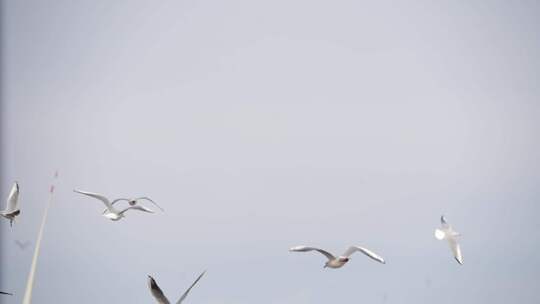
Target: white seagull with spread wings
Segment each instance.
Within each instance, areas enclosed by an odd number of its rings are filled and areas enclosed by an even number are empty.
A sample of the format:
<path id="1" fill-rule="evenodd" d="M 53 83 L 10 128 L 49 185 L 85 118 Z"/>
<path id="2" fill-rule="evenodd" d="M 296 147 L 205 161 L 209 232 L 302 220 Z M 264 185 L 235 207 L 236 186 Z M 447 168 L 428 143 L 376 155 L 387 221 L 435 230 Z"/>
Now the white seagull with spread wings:
<path id="1" fill-rule="evenodd" d="M 106 208 L 104 212 L 103 211 L 103 216 L 113 221 L 117 221 L 125 217 L 124 213 L 130 210 L 137 210 L 149 213 L 153 213 L 152 210 L 140 205 L 135 204 L 121 210 L 115 209 L 112 203 L 104 196 L 96 193 L 86 192 L 87 191 L 74 190 L 74 192 L 89 196 L 99 200 L 105 204 Z"/>
<path id="2" fill-rule="evenodd" d="M 294 252 L 301 252 L 316 251 L 324 255 L 328 260 L 325 264 L 324 268 L 328 267 L 331 268 L 340 268 L 344 265 L 350 260 L 350 256 L 357 251 L 361 252 L 372 259 L 383 264 L 387 263 L 383 258 L 372 251 L 362 247 L 356 246 L 351 246 L 343 255 L 336 257 L 332 254 L 322 249 L 317 248 L 313 247 L 301 246 L 297 246 L 289 249 L 289 251 Z"/>
<path id="3" fill-rule="evenodd" d="M 13 222 L 14 221 L 16 216 L 20 215 L 20 210 L 18 207 L 18 202 L 20 190 L 17 182 L 14 182 L 8 197 L 7 200 L 6 210 L 0 211 L 0 216 L 4 217 L 10 221 L 10 226 L 12 226 Z"/>
<path id="4" fill-rule="evenodd" d="M 148 284 L 152 295 L 159 304 L 170 304 L 170 301 L 166 298 L 164 294 L 152 276 L 148 275 Z M 205 273 L 207 271 L 204 271 L 192 284 L 184 293 L 176 303 L 176 304 L 180 304 L 187 296 L 190 291 L 197 283 L 202 277 Z"/>
<path id="5" fill-rule="evenodd" d="M 463 257 L 461 251 L 460 245 L 458 244 L 457 239 L 461 234 L 455 231 L 446 221 L 445 217 L 442 215 L 440 219 L 441 223 L 441 228 L 435 230 L 435 238 L 439 240 L 447 240 L 452 251 L 455 259 L 460 265 L 463 265 Z"/>

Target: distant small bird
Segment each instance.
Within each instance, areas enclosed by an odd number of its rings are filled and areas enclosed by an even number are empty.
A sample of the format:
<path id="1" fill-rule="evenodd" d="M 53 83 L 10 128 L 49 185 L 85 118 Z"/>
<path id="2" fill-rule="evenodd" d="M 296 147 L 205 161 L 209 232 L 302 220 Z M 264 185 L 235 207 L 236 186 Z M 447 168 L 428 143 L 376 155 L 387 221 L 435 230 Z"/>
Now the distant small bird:
<path id="1" fill-rule="evenodd" d="M 170 304 L 169 300 L 167 299 L 162 291 L 152 276 L 148 275 L 148 284 L 152 295 L 159 304 Z M 193 283 L 184 293 L 176 303 L 176 304 L 180 304 L 185 299 L 192 288 L 193 288 L 206 272 L 206 271 L 202 272 L 199 276 Z"/>
<path id="2" fill-rule="evenodd" d="M 441 228 L 435 230 L 435 238 L 439 240 L 447 240 L 452 251 L 455 259 L 461 266 L 463 263 L 463 258 L 460 246 L 457 241 L 457 238 L 462 235 L 455 231 L 446 221 L 445 217 L 442 215 L 440 219 L 441 223 Z"/>
<path id="3" fill-rule="evenodd" d="M 5 292 L 0 291 L 0 294 L 8 295 L 12 296 L 13 294 Z"/>
<path id="4" fill-rule="evenodd" d="M 432 282 L 431 278 L 427 277 L 425 280 L 425 284 L 426 288 L 431 288 L 432 286 Z"/>
<path id="5" fill-rule="evenodd" d="M 365 248 L 356 246 L 351 246 L 342 256 L 336 257 L 330 253 L 322 249 L 317 248 L 313 247 L 301 246 L 297 246 L 289 249 L 289 251 L 294 252 L 300 252 L 317 251 L 325 256 L 329 260 L 325 263 L 324 268 L 328 267 L 331 268 L 340 268 L 344 265 L 350 260 L 350 256 L 355 252 L 359 251 L 376 261 L 385 264 L 385 260 L 380 256 L 369 250 Z"/>
<path id="6" fill-rule="evenodd" d="M 13 221 L 14 221 L 16 216 L 20 215 L 20 211 L 18 207 L 19 192 L 20 192 L 19 186 L 17 182 L 14 182 L 9 195 L 7 201 L 6 209 L 0 212 L 0 216 L 4 217 L 10 221 L 10 227 L 12 227 Z"/>
<path id="7" fill-rule="evenodd" d="M 388 294 L 385 292 L 384 292 L 382 297 L 382 301 L 383 303 L 387 303 L 388 299 Z"/>
<path id="8" fill-rule="evenodd" d="M 14 242 L 21 250 L 25 250 L 30 244 L 30 242 L 28 241 L 20 242 L 22 241 L 16 240 Z"/>
<path id="9" fill-rule="evenodd" d="M 123 214 L 129 210 L 137 210 L 149 213 L 153 213 L 153 211 L 143 206 L 139 205 L 130 206 L 124 209 L 120 210 L 115 209 L 110 201 L 104 196 L 96 193 L 86 192 L 87 191 L 74 190 L 74 192 L 89 196 L 97 199 L 101 201 L 105 204 L 106 208 L 105 213 L 104 211 L 103 216 L 113 221 L 117 221 L 126 216 Z"/>

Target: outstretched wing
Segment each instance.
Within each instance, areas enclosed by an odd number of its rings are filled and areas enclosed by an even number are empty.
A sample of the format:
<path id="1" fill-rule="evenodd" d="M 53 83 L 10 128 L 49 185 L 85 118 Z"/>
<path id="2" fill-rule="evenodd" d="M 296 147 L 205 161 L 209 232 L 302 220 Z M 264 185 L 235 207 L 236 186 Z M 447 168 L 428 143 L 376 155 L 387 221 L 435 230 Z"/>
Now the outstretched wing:
<path id="1" fill-rule="evenodd" d="M 463 257 L 461 251 L 460 245 L 458 243 L 456 238 L 452 236 L 453 237 L 448 237 L 448 242 L 450 247 L 457 262 L 461 265 L 463 265 Z"/>
<path id="2" fill-rule="evenodd" d="M 190 291 L 197 283 L 203 276 L 206 272 L 205 270 L 204 272 L 199 275 L 199 276 L 193 283 L 185 292 L 180 298 L 177 302 L 176 304 L 180 304 L 187 296 Z"/>
<path id="3" fill-rule="evenodd" d="M 14 183 L 9 194 L 7 201 L 6 211 L 10 213 L 15 211 L 18 210 L 18 203 L 19 191 L 19 186 L 17 182 L 14 182 Z"/>
<path id="4" fill-rule="evenodd" d="M 0 294 L 8 295 L 12 296 L 13 294 L 5 292 L 0 291 Z"/>
<path id="5" fill-rule="evenodd" d="M 124 213 L 129 210 L 137 210 L 149 213 L 154 213 L 154 211 L 143 206 L 137 205 L 133 206 L 130 206 L 124 209 L 117 213 L 121 214 L 120 215 Z"/>
<path id="6" fill-rule="evenodd" d="M 170 304 L 169 300 L 167 299 L 155 280 L 152 276 L 148 275 L 148 284 L 152 295 L 159 304 Z"/>
<path id="7" fill-rule="evenodd" d="M 361 252 L 372 259 L 381 263 L 384 264 L 386 263 L 384 259 L 383 258 L 372 251 L 362 247 L 356 246 L 351 246 L 343 255 L 344 257 L 348 257 L 354 253 L 358 251 Z"/>
<path id="8" fill-rule="evenodd" d="M 103 202 L 108 209 L 112 209 L 113 208 L 112 205 L 106 197 L 102 195 L 95 193 L 78 190 L 73 190 L 74 192 L 89 196 L 97 199 Z"/>
<path id="9" fill-rule="evenodd" d="M 164 212 L 164 209 L 158 205 L 158 204 L 148 197 L 140 197 L 133 199 L 136 201 L 142 200 L 146 200 L 150 202 L 157 207 L 163 212 Z"/>
<path id="10" fill-rule="evenodd" d="M 129 202 L 130 200 L 126 198 L 120 198 L 113 200 L 111 203 L 111 205 L 113 205 L 118 202 L 122 201 L 126 201 Z"/>
<path id="11" fill-rule="evenodd" d="M 296 252 L 300 252 L 317 251 L 322 254 L 328 259 L 330 260 L 334 260 L 336 258 L 332 254 L 322 249 L 317 248 L 313 247 L 301 246 L 297 246 L 289 249 L 289 251 Z"/>

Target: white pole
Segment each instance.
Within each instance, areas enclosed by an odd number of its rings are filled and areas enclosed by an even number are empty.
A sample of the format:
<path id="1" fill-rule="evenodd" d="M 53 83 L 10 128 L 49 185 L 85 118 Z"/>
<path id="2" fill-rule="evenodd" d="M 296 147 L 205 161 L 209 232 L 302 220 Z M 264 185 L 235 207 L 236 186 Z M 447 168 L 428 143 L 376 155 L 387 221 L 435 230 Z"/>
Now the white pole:
<path id="1" fill-rule="evenodd" d="M 44 229 L 49 209 L 53 201 L 55 187 L 55 183 L 58 176 L 58 172 L 56 172 L 54 176 L 54 181 L 50 188 L 50 194 L 48 204 L 45 210 L 42 220 L 36 243 L 30 271 L 27 282 L 27 284 L 24 296 L 22 303 L 25 304 L 31 304 L 32 295 L 34 279 L 37 262 L 40 250 L 40 247 Z"/>

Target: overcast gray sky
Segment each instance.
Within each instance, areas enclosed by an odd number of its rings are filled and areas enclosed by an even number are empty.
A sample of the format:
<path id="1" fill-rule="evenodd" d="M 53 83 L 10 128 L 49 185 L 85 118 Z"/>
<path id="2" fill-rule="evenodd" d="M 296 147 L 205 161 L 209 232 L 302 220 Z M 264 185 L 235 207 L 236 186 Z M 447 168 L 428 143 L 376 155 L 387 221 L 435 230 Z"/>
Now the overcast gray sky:
<path id="1" fill-rule="evenodd" d="M 294 0 L 253 1 L 3 1 L 2 12 L 1 196 L 5 198 L 14 179 L 20 182 L 22 214 L 13 228 L 1 220 L 1 288 L 17 295 L 0 298 L 0 303 L 21 303 L 33 249 L 22 251 L 13 244 L 14 239 L 35 241 L 52 174 L 57 168 L 60 173 L 57 195 L 45 232 L 35 286 L 34 303 L 154 303 L 146 286 L 146 274 L 152 274 L 173 302 L 202 270 L 209 270 L 185 303 L 232 304 L 384 303 L 484 303 L 539 303 L 538 284 L 540 280 L 539 193 L 540 171 L 540 86 L 540 3 L 536 1 L 406 1 L 312 1 Z M 134 213 L 117 223 L 101 217 L 102 204 L 71 192 L 75 187 L 115 197 L 149 195 L 167 211 L 151 215 Z M 383 255 L 389 262 L 383 266 L 357 254 L 343 270 L 322 269 L 324 258 L 314 253 L 288 253 L 288 247 L 301 244 L 321 246 L 338 254 L 352 244 L 363 245 Z M 465 265 L 458 266 L 446 245 L 432 237 L 442 212 L 461 234 Z"/>

